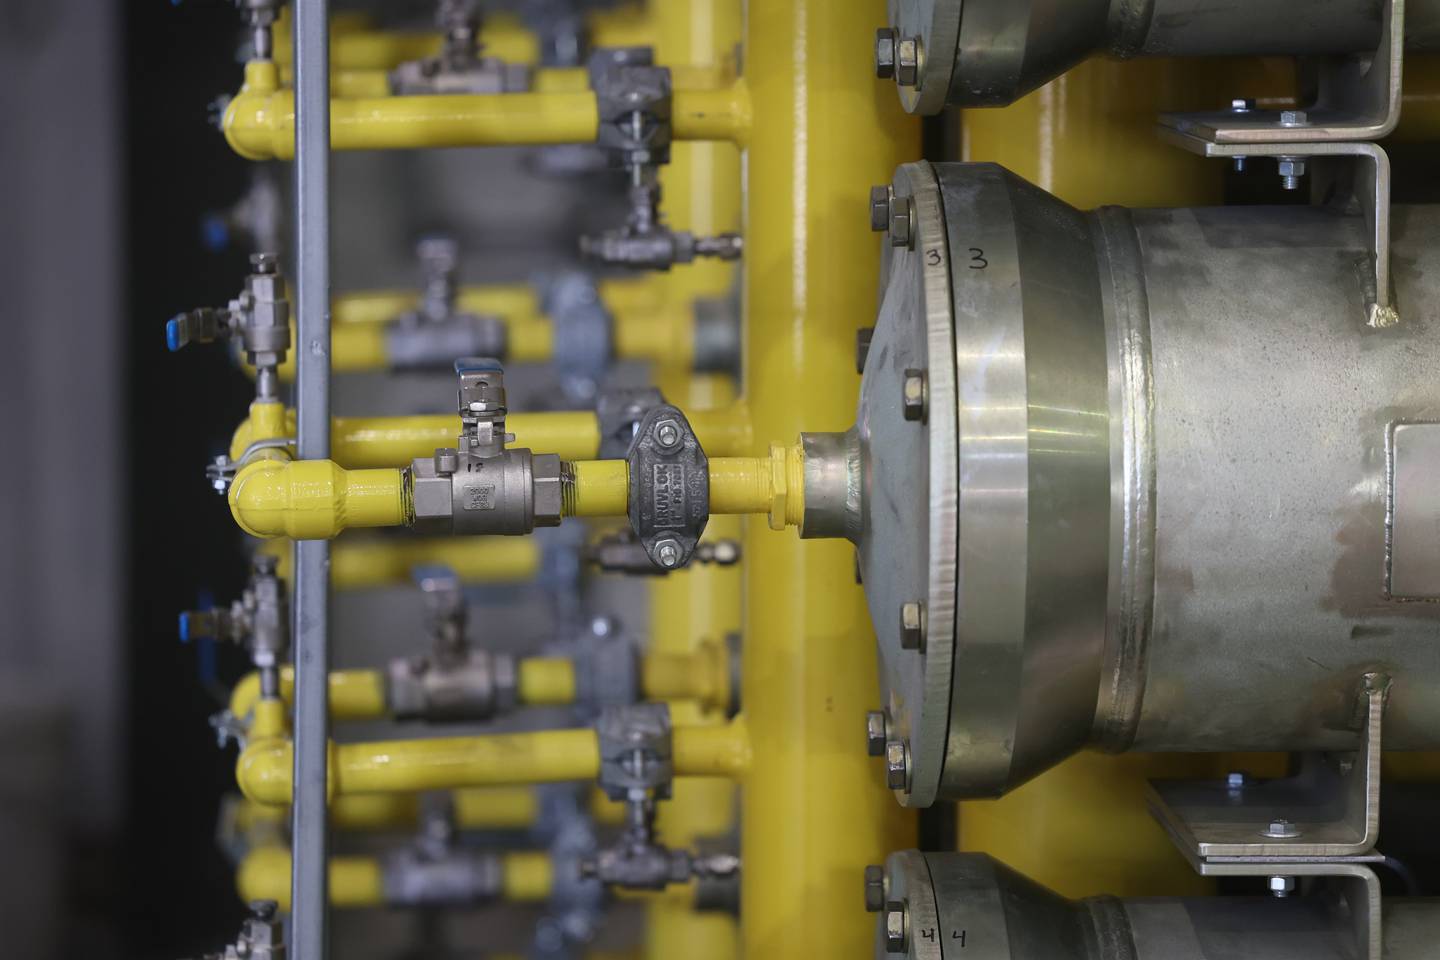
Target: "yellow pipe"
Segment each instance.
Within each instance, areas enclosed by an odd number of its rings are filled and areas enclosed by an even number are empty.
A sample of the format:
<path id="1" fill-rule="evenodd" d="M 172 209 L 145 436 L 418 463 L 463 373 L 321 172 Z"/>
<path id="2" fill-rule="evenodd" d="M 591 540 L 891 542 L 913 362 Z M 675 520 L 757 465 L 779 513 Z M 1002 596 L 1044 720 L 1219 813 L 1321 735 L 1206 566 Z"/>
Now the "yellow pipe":
<path id="1" fill-rule="evenodd" d="M 673 651 L 652 649 L 641 660 L 641 687 L 645 699 L 652 701 L 693 701 L 701 713 L 709 712 L 723 715 L 729 708 L 732 700 L 730 653 L 720 641 L 700 640 L 693 649 Z"/>
<path id="2" fill-rule="evenodd" d="M 530 284 L 463 285 L 456 296 L 459 310 L 476 314 L 500 316 L 512 323 L 537 324 L 546 322 L 538 293 Z M 386 323 L 415 308 L 420 300 L 416 291 L 366 291 L 339 295 L 332 300 L 332 321 L 338 325 L 357 323 Z M 602 279 L 598 284 L 601 301 L 616 315 L 632 311 L 654 310 L 665 304 L 666 289 L 660 277 Z"/>
<path id="3" fill-rule="evenodd" d="M 554 881 L 553 865 L 549 856 L 543 853 L 525 852 L 505 853 L 502 865 L 504 900 L 517 903 L 545 901 L 550 896 Z"/>
<path id="4" fill-rule="evenodd" d="M 871 40 L 854 26 L 876 18 L 875 0 L 749 0 L 744 64 L 754 113 L 747 164 L 746 264 L 744 278 L 746 400 L 760 439 L 796 437 L 801 431 L 845 430 L 854 422 L 858 385 L 854 370 L 854 330 L 874 324 L 880 245 L 865 222 L 870 185 L 889 182 L 897 165 L 920 156 L 919 124 L 901 114 L 894 96 L 865 69 Z M 746 525 L 743 702 L 755 756 L 742 792 L 742 940 L 744 956 L 866 956 L 874 950 L 874 919 L 857 906 L 863 867 L 914 842 L 913 817 L 896 804 L 875 761 L 866 758 L 861 730 L 878 688 L 873 637 L 862 591 L 853 583 L 853 549 L 847 544 L 766 535 L 754 519 Z"/>
<path id="5" fill-rule="evenodd" d="M 291 887 L 291 854 L 285 847 L 265 846 L 251 851 L 242 861 L 237 872 L 236 882 L 239 895 L 245 901 L 274 900 L 281 910 L 289 910 Z M 332 856 L 329 863 L 329 889 L 331 906 L 339 908 L 373 907 L 386 904 L 383 877 L 383 863 L 377 858 L 360 856 Z M 511 852 L 502 855 L 502 898 L 508 902 L 521 903 L 541 902 L 548 898 L 553 887 L 553 867 L 548 854 L 532 852 Z"/>
<path id="6" fill-rule="evenodd" d="M 726 515 L 767 514 L 774 529 L 800 525 L 803 519 L 804 501 L 802 452 L 799 446 L 772 445 L 769 458 L 709 457 L 710 511 L 712 516 Z M 603 517 L 626 515 L 628 502 L 628 463 L 620 460 L 570 462 L 574 482 L 567 487 L 566 516 Z"/>
<path id="7" fill-rule="evenodd" d="M 329 539 L 348 528 L 398 526 L 409 523 L 414 513 L 401 471 L 393 469 L 347 470 L 330 461 L 289 461 L 265 459 L 252 462 L 238 472 L 227 494 L 232 513 L 239 526 L 249 535 L 261 538 L 284 536 L 294 539 Z"/>
<path id="8" fill-rule="evenodd" d="M 371 670 L 339 670 L 329 674 L 329 706 L 332 719 L 343 721 L 380 718 L 387 715 L 386 689 L 385 678 L 381 673 Z M 241 719 L 248 718 L 260 697 L 260 681 L 258 672 L 251 672 L 239 681 L 232 692 L 229 708 L 232 715 Z M 288 705 L 294 702 L 294 667 L 287 665 L 281 667 L 281 697 Z"/>
<path id="9" fill-rule="evenodd" d="M 254 849 L 241 861 L 236 878 L 237 891 L 243 901 L 274 900 L 282 911 L 289 911 L 291 890 L 291 856 L 289 850 L 278 846 L 267 846 Z M 329 893 L 331 906 L 342 908 L 376 906 L 384 903 L 383 869 L 378 859 L 362 857 L 331 857 L 329 865 Z"/>
<path id="10" fill-rule="evenodd" d="M 729 652 L 720 643 L 706 642 L 690 653 L 648 653 L 641 659 L 641 690 L 646 700 L 696 700 L 706 710 L 724 711 L 731 700 Z M 373 670 L 342 670 L 329 673 L 330 715 L 333 721 L 373 720 L 389 716 L 384 674 Z M 517 701 L 526 706 L 558 706 L 574 704 L 577 692 L 575 665 L 571 659 L 559 657 L 521 658 L 517 664 Z M 232 692 L 229 708 L 231 715 L 241 719 L 249 717 L 260 698 L 259 672 L 251 672 L 239 681 Z M 281 667 L 281 698 L 287 706 L 294 704 L 294 667 L 288 665 Z"/>
<path id="11" fill-rule="evenodd" d="M 539 573 L 542 551 L 540 543 L 535 538 L 508 537 L 452 538 L 391 538 L 360 540 L 341 538 L 332 546 L 331 559 L 332 587 L 338 590 L 351 590 L 410 584 L 415 568 L 425 566 L 443 566 L 451 569 L 463 583 L 513 583 L 532 581 Z M 280 578 L 289 580 L 292 551 L 290 541 L 273 540 L 262 543 L 260 551 L 278 557 Z"/>
<path id="12" fill-rule="evenodd" d="M 597 104 L 593 91 L 506 94 L 399 96 L 372 98 L 331 98 L 331 144 L 333 150 L 422 149 L 489 146 L 525 146 L 595 142 L 599 123 Z M 279 86 L 277 70 L 272 62 L 254 61 L 246 65 L 244 85 L 227 107 L 222 124 L 227 141 L 238 154 L 254 161 L 294 158 L 294 92 Z M 673 98 L 673 131 L 676 139 L 727 139 L 742 143 L 747 132 L 749 100 L 745 87 L 738 83 L 725 90 L 675 91 Z"/>
<path id="13" fill-rule="evenodd" d="M 328 790 L 331 799 L 357 794 L 402 793 L 487 786 L 590 780 L 598 776 L 600 757 L 596 733 L 588 728 L 480 736 L 330 745 Z M 676 776 L 742 776 L 750 761 L 749 740 L 744 727 L 734 722 L 723 727 L 676 727 L 673 738 Z M 254 802 L 272 806 L 290 803 L 294 753 L 289 739 L 252 740 L 237 761 L 236 780 L 243 793 Z"/>
<path id="14" fill-rule="evenodd" d="M 413 459 L 432 456 L 436 448 L 454 446 L 461 427 L 458 416 L 450 415 L 336 418 L 332 420 L 332 460 L 347 468 L 395 467 L 408 466 Z M 589 459 L 597 455 L 600 442 L 599 423 L 591 412 L 551 412 L 509 415 L 506 428 L 516 437 L 515 446 L 558 455 L 565 459 Z M 251 444 L 262 438 L 295 436 L 296 424 L 294 410 L 286 410 L 283 424 L 277 431 L 272 417 L 258 427 L 253 415 L 238 426 L 231 439 L 230 457 L 237 462 Z M 695 429 L 703 445 L 708 437 L 720 449 L 749 434 L 742 411 L 733 411 L 734 423 L 719 415 L 701 419 Z M 701 424 L 708 428 L 708 433 L 699 432 Z"/>
<path id="15" fill-rule="evenodd" d="M 540 809 L 539 797 L 533 787 L 491 787 L 451 791 L 456 826 L 463 830 L 512 830 L 529 828 L 536 822 Z M 420 804 L 418 795 L 394 794 L 337 796 L 331 804 L 330 817 L 332 826 L 338 829 L 359 831 L 412 830 L 419 822 Z M 249 805 L 258 810 L 272 811 L 278 808 Z"/>
<path id="16" fill-rule="evenodd" d="M 520 703 L 531 706 L 549 706 L 574 704 L 576 696 L 576 675 L 573 661 L 566 658 L 523 658 L 517 664 L 517 696 Z"/>
<path id="17" fill-rule="evenodd" d="M 442 36 L 437 32 L 378 30 L 360 18 L 337 13 L 331 17 L 331 70 L 389 70 L 404 62 L 434 57 L 442 51 Z M 586 19 L 592 45 L 597 47 L 648 46 L 654 43 L 654 30 L 650 17 L 642 4 L 628 4 L 609 10 L 593 11 Z M 539 39 L 513 16 L 490 14 L 484 20 L 477 47 L 483 54 L 511 63 L 533 64 L 539 61 Z M 287 74 L 293 57 L 289 15 L 286 9 L 274 27 L 274 58 Z"/>

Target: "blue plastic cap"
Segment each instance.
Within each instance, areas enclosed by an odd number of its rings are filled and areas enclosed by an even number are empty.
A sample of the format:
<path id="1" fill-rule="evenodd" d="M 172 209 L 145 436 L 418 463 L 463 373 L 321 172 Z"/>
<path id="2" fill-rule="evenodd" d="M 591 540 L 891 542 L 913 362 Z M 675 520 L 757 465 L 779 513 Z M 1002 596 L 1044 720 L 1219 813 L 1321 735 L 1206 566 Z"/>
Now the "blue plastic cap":
<path id="1" fill-rule="evenodd" d="M 181 612 L 179 615 L 179 638 L 182 643 L 189 643 L 191 639 L 191 629 L 190 616 L 189 612 Z"/>
<path id="2" fill-rule="evenodd" d="M 203 245 L 209 252 L 216 253 L 226 250 L 230 244 L 230 230 L 224 217 L 220 215 L 211 215 L 204 218 L 201 227 Z"/>
<path id="3" fill-rule="evenodd" d="M 458 358 L 455 362 L 455 370 L 457 375 L 474 372 L 498 372 L 503 371 L 503 366 L 498 359 L 483 357 Z"/>
<path id="4" fill-rule="evenodd" d="M 181 322 L 183 315 L 178 315 L 166 322 L 166 343 L 169 351 L 175 352 L 181 349 L 183 345 L 181 341 Z"/>

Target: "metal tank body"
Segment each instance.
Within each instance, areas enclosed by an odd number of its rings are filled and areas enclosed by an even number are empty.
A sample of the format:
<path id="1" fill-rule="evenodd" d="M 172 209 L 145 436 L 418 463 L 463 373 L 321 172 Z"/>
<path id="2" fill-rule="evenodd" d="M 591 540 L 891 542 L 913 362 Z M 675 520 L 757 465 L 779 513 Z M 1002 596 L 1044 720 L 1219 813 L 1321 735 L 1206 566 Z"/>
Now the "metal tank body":
<path id="1" fill-rule="evenodd" d="M 932 632 L 920 649 L 895 640 L 887 625 L 898 588 L 873 558 L 865 572 L 891 721 L 911 741 L 912 785 L 939 779 L 938 797 L 1002 794 L 1085 745 L 1116 751 L 1339 750 L 1356 748 L 1366 673 L 1392 678 L 1384 734 L 1389 749 L 1428 749 L 1440 744 L 1440 645 L 1428 533 L 1436 507 L 1411 474 L 1423 472 L 1440 410 L 1440 345 L 1431 320 L 1440 292 L 1440 214 L 1427 208 L 1399 209 L 1394 230 L 1401 325 L 1384 330 L 1365 326 L 1368 251 L 1360 217 L 1311 207 L 1189 209 L 1082 214 L 992 164 L 904 167 L 896 182 L 914 200 L 922 245 L 938 236 L 925 211 L 943 207 L 953 315 L 953 368 L 935 352 L 903 365 L 928 365 L 931 383 L 953 378 L 952 420 L 932 404 L 928 428 L 955 431 L 959 480 L 926 470 L 924 446 L 894 459 L 896 428 L 885 422 L 886 370 L 898 332 L 935 326 L 930 302 L 894 292 L 911 286 L 928 249 L 893 253 L 887 272 L 889 287 L 866 376 L 859 417 L 869 516 L 905 502 L 885 492 L 895 471 L 941 478 L 915 495 L 916 527 L 952 514 L 959 534 L 953 573 L 930 561 L 917 576 L 953 584 L 953 637 Z M 948 717 L 942 755 L 925 747 L 921 725 Z M 931 659 L 952 660 L 947 702 L 937 702 Z M 1400 471 L 1391 455 L 1396 425 L 1413 432 Z M 940 203 L 921 195 L 932 168 Z M 1424 594 L 1400 597 L 1391 584 Z"/>
<path id="2" fill-rule="evenodd" d="M 934 114 L 943 104 L 1004 107 L 1092 56 L 1102 55 L 1125 59 L 1140 56 L 1320 56 L 1374 51 L 1380 41 L 1384 7 L 1383 0 L 1230 0 L 950 0 L 890 0 L 890 21 L 897 41 L 917 40 L 913 80 L 903 55 L 894 57 L 903 100 L 911 111 Z M 1407 47 L 1414 52 L 1432 52 L 1440 47 L 1440 1 L 1406 0 Z"/>
<path id="3" fill-rule="evenodd" d="M 968 853 L 923 853 L 911 850 L 890 855 L 867 903 L 878 914 L 875 956 L 935 960 L 958 955 L 977 960 L 1333 960 L 1350 960 L 1367 954 L 1349 914 L 1347 898 L 1362 895 L 1337 877 L 1313 878 L 1304 891 L 1285 896 L 1231 896 L 1188 898 L 1120 898 L 1101 896 L 1069 901 L 987 856 Z M 1416 960 L 1432 955 L 1435 937 L 1440 935 L 1440 902 L 1422 899 L 1385 901 L 1382 925 L 1387 959 Z"/>

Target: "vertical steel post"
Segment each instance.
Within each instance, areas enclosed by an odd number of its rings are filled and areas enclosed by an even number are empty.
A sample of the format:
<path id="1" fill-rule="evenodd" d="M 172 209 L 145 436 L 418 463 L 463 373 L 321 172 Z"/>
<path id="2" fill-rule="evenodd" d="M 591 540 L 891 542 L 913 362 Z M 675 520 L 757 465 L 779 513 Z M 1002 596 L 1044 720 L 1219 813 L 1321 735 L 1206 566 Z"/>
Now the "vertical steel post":
<path id="1" fill-rule="evenodd" d="M 307 460 L 327 460 L 330 454 L 330 268 L 329 179 L 330 125 L 328 0 L 298 0 L 294 3 L 296 260 L 297 310 L 297 376 L 298 456 Z M 296 541 L 294 568 L 295 693 L 292 900 L 292 955 L 295 960 L 325 960 L 328 956 L 328 849 L 326 792 L 328 731 L 329 547 L 328 541 Z"/>

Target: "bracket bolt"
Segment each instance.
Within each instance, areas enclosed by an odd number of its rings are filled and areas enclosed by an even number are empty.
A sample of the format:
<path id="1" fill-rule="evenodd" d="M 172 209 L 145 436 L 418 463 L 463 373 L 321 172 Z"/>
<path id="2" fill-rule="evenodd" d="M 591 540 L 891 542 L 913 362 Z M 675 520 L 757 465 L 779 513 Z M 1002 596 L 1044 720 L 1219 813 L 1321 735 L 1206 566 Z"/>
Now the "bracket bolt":
<path id="1" fill-rule="evenodd" d="M 886 743 L 885 754 L 887 773 L 887 786 L 893 790 L 905 790 L 908 786 L 910 761 L 908 744 L 902 740 L 893 740 Z"/>
<path id="2" fill-rule="evenodd" d="M 1233 98 L 1230 107 L 1230 112 L 1235 113 L 1248 113 L 1255 109 L 1256 103 L 1253 99 L 1243 98 Z"/>
<path id="3" fill-rule="evenodd" d="M 906 949 L 906 905 L 902 902 L 891 902 L 886 905 L 886 911 L 884 922 L 887 952 L 894 954 L 904 953 Z"/>
<path id="4" fill-rule="evenodd" d="M 1268 880 L 1268 887 L 1273 897 L 1280 898 L 1287 898 L 1296 890 L 1296 879 L 1291 876 L 1271 876 Z"/>
<path id="5" fill-rule="evenodd" d="M 908 601 L 902 604 L 900 615 L 900 640 L 902 649 L 911 650 L 923 650 L 925 643 L 925 628 L 924 605 L 919 601 Z"/>
<path id="6" fill-rule="evenodd" d="M 881 79 L 891 79 L 895 76 L 897 45 L 897 31 L 893 28 L 882 28 L 876 31 L 875 56 L 875 68 L 876 76 Z"/>
<path id="7" fill-rule="evenodd" d="M 1237 793 L 1241 792 L 1246 784 L 1247 778 L 1244 772 L 1234 771 L 1227 774 L 1226 783 L 1228 791 L 1232 793 Z"/>
<path id="8" fill-rule="evenodd" d="M 658 446 L 666 450 L 672 450 L 680 445 L 682 436 L 680 428 L 677 422 L 671 419 L 664 419 L 656 423 L 653 429 L 652 434 Z"/>
<path id="9" fill-rule="evenodd" d="M 902 87 L 915 87 L 918 81 L 920 41 L 918 37 L 899 39 L 895 49 L 895 68 L 894 73 L 897 84 Z"/>
<path id="10" fill-rule="evenodd" d="M 681 549 L 679 543 L 672 539 L 666 539 L 658 542 L 655 547 L 655 556 L 661 565 L 667 569 L 674 568 L 679 562 L 681 555 Z"/>
<path id="11" fill-rule="evenodd" d="M 869 711 L 866 717 L 867 751 L 868 756 L 879 757 L 885 754 L 887 743 L 887 722 L 885 713 L 881 711 Z"/>
<path id="12" fill-rule="evenodd" d="M 1308 114 L 1304 111 L 1282 111 L 1280 115 L 1280 125 L 1283 127 L 1301 127 L 1309 125 Z"/>
<path id="13" fill-rule="evenodd" d="M 1278 162 L 1278 171 L 1282 181 L 1283 189 L 1290 191 L 1297 190 L 1300 185 L 1300 180 L 1307 174 L 1307 163 L 1304 157 L 1279 157 Z"/>
<path id="14" fill-rule="evenodd" d="M 904 420 L 912 422 L 923 422 L 925 418 L 927 403 L 926 375 L 923 371 L 911 369 L 906 371 L 903 386 L 903 408 Z"/>
<path id="15" fill-rule="evenodd" d="M 876 865 L 867 865 L 864 871 L 865 909 L 871 913 L 879 913 L 885 906 L 885 887 L 883 867 Z"/>
<path id="16" fill-rule="evenodd" d="M 1295 824 L 1284 818 L 1277 818 L 1270 823 L 1266 830 L 1262 831 L 1263 836 L 1276 839 L 1293 839 L 1301 836 L 1301 831 Z"/>
<path id="17" fill-rule="evenodd" d="M 872 232 L 882 232 L 888 230 L 890 219 L 890 207 L 893 196 L 893 187 L 888 185 L 872 187 L 870 195 L 870 220 Z"/>

